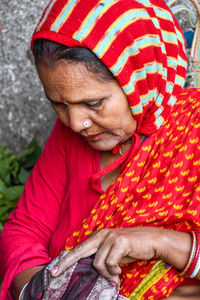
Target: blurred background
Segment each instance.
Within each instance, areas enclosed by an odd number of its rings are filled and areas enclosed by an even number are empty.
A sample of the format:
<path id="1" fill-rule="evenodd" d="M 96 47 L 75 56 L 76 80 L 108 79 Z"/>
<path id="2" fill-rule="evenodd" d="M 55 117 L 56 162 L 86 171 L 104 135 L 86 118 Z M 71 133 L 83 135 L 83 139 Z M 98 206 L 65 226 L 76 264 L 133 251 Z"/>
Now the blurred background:
<path id="1" fill-rule="evenodd" d="M 32 55 L 29 48 L 31 36 L 36 24 L 39 20 L 41 14 L 45 6 L 48 4 L 49 0 L 14 0 L 10 1 L 6 0 L 0 0 L 0 142 L 9 147 L 16 153 L 18 153 L 27 147 L 27 146 L 34 137 L 42 148 L 50 133 L 55 121 L 55 115 L 45 97 L 34 66 Z M 183 29 L 188 28 L 187 18 L 187 14 L 183 12 L 177 15 L 177 17 Z M 179 2 L 187 6 L 191 11 L 195 9 L 188 0 L 180 0 Z"/>
<path id="2" fill-rule="evenodd" d="M 14 0 L 10 1 L 6 0 L 1 0 L 0 3 L 0 141 L 6 146 L 11 148 L 17 153 L 27 147 L 27 146 L 34 137 L 42 147 L 50 133 L 55 121 L 55 116 L 47 100 L 45 99 L 42 88 L 37 75 L 30 49 L 30 39 L 36 25 L 44 8 L 48 4 L 49 0 Z"/>

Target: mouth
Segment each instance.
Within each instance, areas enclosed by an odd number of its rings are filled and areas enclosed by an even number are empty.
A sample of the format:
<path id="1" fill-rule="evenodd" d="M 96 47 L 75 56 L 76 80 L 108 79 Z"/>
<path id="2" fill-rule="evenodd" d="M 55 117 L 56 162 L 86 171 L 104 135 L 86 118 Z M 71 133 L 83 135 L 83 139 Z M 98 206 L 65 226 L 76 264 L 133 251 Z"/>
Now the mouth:
<path id="1" fill-rule="evenodd" d="M 88 141 L 98 141 L 102 139 L 105 133 L 106 132 L 104 132 L 100 133 L 91 135 L 84 136 L 84 138 Z"/>

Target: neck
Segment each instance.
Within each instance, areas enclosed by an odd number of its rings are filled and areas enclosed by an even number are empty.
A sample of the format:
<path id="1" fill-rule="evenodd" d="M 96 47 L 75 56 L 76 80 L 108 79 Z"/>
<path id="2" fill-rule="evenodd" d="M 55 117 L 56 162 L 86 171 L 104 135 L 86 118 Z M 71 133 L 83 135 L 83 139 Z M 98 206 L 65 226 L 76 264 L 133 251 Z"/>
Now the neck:
<path id="1" fill-rule="evenodd" d="M 118 153 L 121 155 L 122 155 L 127 151 L 129 150 L 132 144 L 132 139 L 130 138 L 123 144 L 122 145 L 119 149 Z"/>
<path id="2" fill-rule="evenodd" d="M 130 138 L 122 144 L 118 151 L 119 154 L 122 155 L 127 151 L 129 150 L 132 144 L 132 138 Z M 143 143 L 146 138 L 146 136 L 142 134 L 140 134 L 141 144 Z"/>

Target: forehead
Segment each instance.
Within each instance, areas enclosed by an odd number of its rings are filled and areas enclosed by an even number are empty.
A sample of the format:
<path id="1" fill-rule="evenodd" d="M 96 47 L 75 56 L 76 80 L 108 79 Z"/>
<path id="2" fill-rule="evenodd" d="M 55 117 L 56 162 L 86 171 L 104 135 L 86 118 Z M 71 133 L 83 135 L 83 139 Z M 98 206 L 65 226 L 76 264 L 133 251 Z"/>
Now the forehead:
<path id="1" fill-rule="evenodd" d="M 82 63 L 72 62 L 64 60 L 61 60 L 50 66 L 42 62 L 38 64 L 37 68 L 38 70 L 39 76 L 44 87 L 46 93 L 49 97 L 57 99 L 58 95 L 63 98 L 76 99 L 80 98 L 80 96 L 91 97 L 98 93 L 100 94 L 104 92 L 110 86 L 110 82 L 107 82 L 102 79 L 100 79 L 98 75 L 94 74 L 88 70 L 86 66 Z"/>
<path id="2" fill-rule="evenodd" d="M 46 81 L 51 81 L 63 79 L 68 81 L 77 82 L 87 80 L 91 81 L 92 80 L 98 80 L 99 82 L 99 78 L 96 75 L 89 71 L 88 70 L 87 68 L 83 63 L 79 62 L 75 62 L 64 60 L 60 60 L 51 65 L 49 65 L 43 62 L 40 62 L 37 67 L 38 72 L 40 77 Z"/>

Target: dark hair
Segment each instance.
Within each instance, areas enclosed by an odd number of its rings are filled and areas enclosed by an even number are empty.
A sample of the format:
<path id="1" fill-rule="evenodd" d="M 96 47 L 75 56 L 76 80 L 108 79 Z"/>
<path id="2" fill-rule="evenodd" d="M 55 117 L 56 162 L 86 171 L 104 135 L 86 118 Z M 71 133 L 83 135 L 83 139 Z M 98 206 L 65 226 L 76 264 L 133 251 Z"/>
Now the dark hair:
<path id="1" fill-rule="evenodd" d="M 33 44 L 33 52 L 36 66 L 40 61 L 42 61 L 51 66 L 57 61 L 63 59 L 76 62 L 82 62 L 87 68 L 87 70 L 95 74 L 99 75 L 99 77 L 106 81 L 115 80 L 115 78 L 111 72 L 101 61 L 91 50 L 85 47 L 68 47 L 64 45 L 48 40 L 44 39 L 36 39 Z"/>

